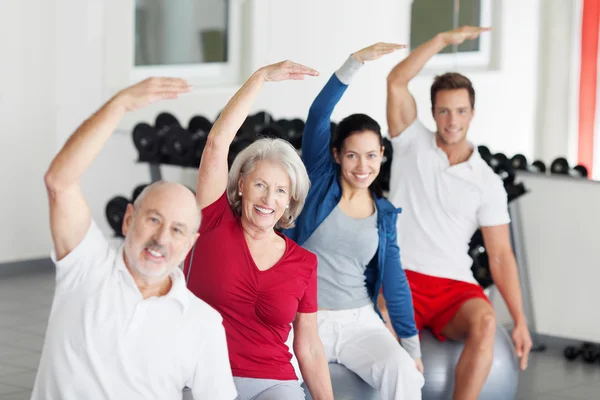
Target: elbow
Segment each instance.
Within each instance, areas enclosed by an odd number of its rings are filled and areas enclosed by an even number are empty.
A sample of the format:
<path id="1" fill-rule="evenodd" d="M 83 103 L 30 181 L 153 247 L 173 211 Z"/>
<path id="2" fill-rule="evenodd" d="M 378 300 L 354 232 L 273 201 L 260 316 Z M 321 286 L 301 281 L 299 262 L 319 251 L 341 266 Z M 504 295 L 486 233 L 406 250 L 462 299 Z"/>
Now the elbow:
<path id="1" fill-rule="evenodd" d="M 46 173 L 44 176 L 44 181 L 46 189 L 49 194 L 54 194 L 60 191 L 61 183 L 60 177 L 58 175 L 51 167 Z"/>
<path id="2" fill-rule="evenodd" d="M 393 71 L 388 75 L 387 80 L 387 85 L 388 91 L 393 90 L 399 87 L 404 87 L 408 85 L 409 81 L 409 79 L 401 74 L 395 73 Z"/>

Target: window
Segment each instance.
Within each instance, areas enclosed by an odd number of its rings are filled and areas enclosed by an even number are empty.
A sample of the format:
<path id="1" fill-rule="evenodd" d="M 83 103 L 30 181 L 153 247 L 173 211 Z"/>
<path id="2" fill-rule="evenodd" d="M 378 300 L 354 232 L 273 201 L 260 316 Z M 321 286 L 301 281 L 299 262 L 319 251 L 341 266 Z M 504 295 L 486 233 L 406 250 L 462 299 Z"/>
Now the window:
<path id="1" fill-rule="evenodd" d="M 135 30 L 132 80 L 139 80 L 151 75 L 159 75 L 179 76 L 204 84 L 231 84 L 237 81 L 239 66 L 239 27 L 241 22 L 239 5 L 233 0 L 135 0 L 134 31 Z"/>
<path id="2" fill-rule="evenodd" d="M 478 26 L 491 26 L 492 20 L 492 7 L 491 0 L 414 0 L 411 9 L 411 20 L 410 43 L 411 50 L 415 48 L 434 37 L 437 33 L 465 25 Z M 458 46 L 448 46 L 426 64 L 426 67 L 443 68 L 458 66 L 485 67 L 489 66 L 491 49 L 491 33 L 487 33 L 474 40 L 468 40 Z"/>

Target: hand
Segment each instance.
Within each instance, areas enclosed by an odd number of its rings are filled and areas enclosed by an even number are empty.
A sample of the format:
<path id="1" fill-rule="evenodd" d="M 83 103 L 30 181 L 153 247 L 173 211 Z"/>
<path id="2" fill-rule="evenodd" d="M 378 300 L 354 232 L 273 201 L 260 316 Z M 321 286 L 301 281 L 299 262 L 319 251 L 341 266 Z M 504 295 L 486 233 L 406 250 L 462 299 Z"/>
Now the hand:
<path id="1" fill-rule="evenodd" d="M 521 359 L 520 364 L 521 370 L 526 370 L 528 363 L 528 358 L 532 345 L 532 340 L 526 323 L 518 323 L 514 328 L 512 334 L 512 339 L 514 343 L 517 356 Z"/>
<path id="2" fill-rule="evenodd" d="M 152 77 L 120 91 L 114 99 L 125 108 L 126 111 L 133 111 L 146 106 L 159 100 L 174 99 L 180 95 L 191 91 L 191 86 L 185 80 L 178 78 Z"/>
<path id="3" fill-rule="evenodd" d="M 422 358 L 419 358 L 415 359 L 415 364 L 418 371 L 422 373 L 420 374 L 424 374 L 424 366 L 422 360 Z"/>
<path id="4" fill-rule="evenodd" d="M 377 59 L 385 55 L 389 54 L 402 48 L 406 48 L 406 45 L 379 42 L 355 52 L 352 56 L 358 61 L 362 63 L 366 61 L 372 61 Z"/>
<path id="5" fill-rule="evenodd" d="M 263 67 L 259 71 L 265 80 L 266 81 L 275 82 L 287 80 L 303 80 L 305 76 L 318 76 L 319 74 L 316 70 L 287 60 L 281 62 Z"/>
<path id="6" fill-rule="evenodd" d="M 449 31 L 445 32 L 441 34 L 445 41 L 448 45 L 453 44 L 460 44 L 467 40 L 471 40 L 475 39 L 483 32 L 491 31 L 491 28 L 487 27 L 461 26 L 462 27 Z"/>

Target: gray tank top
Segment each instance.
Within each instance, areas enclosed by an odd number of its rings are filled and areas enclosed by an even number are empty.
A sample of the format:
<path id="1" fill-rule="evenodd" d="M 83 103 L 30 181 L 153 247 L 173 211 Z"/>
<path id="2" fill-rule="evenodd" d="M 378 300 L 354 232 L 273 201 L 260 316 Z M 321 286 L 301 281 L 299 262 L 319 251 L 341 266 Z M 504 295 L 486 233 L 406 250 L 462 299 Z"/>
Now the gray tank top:
<path id="1" fill-rule="evenodd" d="M 338 205 L 305 242 L 303 246 L 317 255 L 318 259 L 318 302 L 319 308 L 335 310 L 352 309 L 361 307 L 371 303 L 366 286 L 364 273 L 367 265 L 375 255 L 378 247 L 377 211 L 369 217 L 361 219 L 356 219 L 344 214 Z"/>

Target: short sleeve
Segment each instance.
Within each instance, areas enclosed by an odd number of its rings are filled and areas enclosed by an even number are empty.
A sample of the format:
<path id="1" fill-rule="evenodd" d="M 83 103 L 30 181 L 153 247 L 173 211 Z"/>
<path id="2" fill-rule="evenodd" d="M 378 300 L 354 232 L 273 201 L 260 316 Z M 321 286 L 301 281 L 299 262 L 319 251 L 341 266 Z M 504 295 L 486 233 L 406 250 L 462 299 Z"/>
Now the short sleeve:
<path id="1" fill-rule="evenodd" d="M 202 349 L 199 354 L 194 375 L 191 381 L 187 383 L 187 387 L 191 387 L 194 399 L 232 400 L 237 398 L 237 391 L 234 383 L 230 363 L 225 331 L 221 322 L 210 328 L 210 333 L 206 337 Z"/>
<path id="2" fill-rule="evenodd" d="M 318 311 L 317 292 L 317 260 L 315 255 L 314 258 L 314 267 L 308 281 L 307 287 L 305 292 L 299 303 L 298 312 L 303 313 L 312 313 Z"/>
<path id="3" fill-rule="evenodd" d="M 218 227 L 221 223 L 229 221 L 235 218 L 235 216 L 227 198 L 226 190 L 216 201 L 201 210 L 202 217 L 200 229 L 200 234 L 206 233 Z"/>
<path id="4" fill-rule="evenodd" d="M 418 135 L 428 132 L 430 132 L 422 123 L 417 117 L 413 123 L 406 128 L 397 136 L 391 139 L 394 154 L 403 154 L 407 152 L 411 147 Z"/>
<path id="5" fill-rule="evenodd" d="M 508 210 L 507 192 L 506 191 L 501 180 L 496 175 L 492 181 L 486 186 L 483 195 L 483 200 L 477 216 L 479 226 L 496 226 L 510 223 L 510 218 Z"/>
<path id="6" fill-rule="evenodd" d="M 62 288 L 65 290 L 72 290 L 88 277 L 92 271 L 96 274 L 103 271 L 96 270 L 101 267 L 106 267 L 107 272 L 113 264 L 116 252 L 111 247 L 107 239 L 101 231 L 93 219 L 91 219 L 90 225 L 83 239 L 74 249 L 61 259 L 57 261 L 56 251 L 53 247 L 51 251 L 51 259 L 54 263 L 56 267 L 56 282 L 57 288 Z"/>

